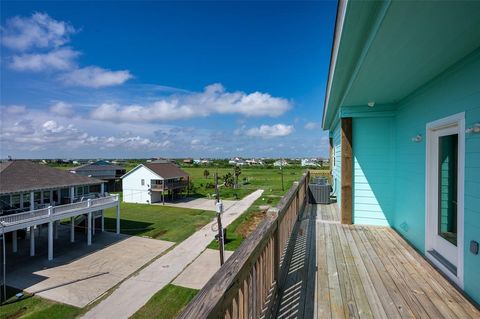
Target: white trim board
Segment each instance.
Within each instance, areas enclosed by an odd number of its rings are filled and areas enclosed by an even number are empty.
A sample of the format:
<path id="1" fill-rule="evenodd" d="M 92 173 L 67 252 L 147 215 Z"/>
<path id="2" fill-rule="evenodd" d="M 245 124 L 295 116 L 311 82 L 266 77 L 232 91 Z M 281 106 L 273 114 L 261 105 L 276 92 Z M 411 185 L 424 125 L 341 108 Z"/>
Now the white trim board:
<path id="1" fill-rule="evenodd" d="M 461 112 L 426 124 L 426 161 L 425 165 L 426 171 L 425 208 L 425 256 L 449 278 L 463 290 L 464 284 L 464 180 L 465 158 L 465 113 Z M 457 252 L 456 275 L 453 273 L 443 264 L 429 252 L 433 248 L 436 232 L 430 231 L 436 222 L 433 216 L 433 210 L 437 207 L 436 198 L 437 187 L 436 182 L 438 178 L 437 164 L 433 162 L 436 157 L 433 153 L 434 142 L 436 137 L 434 133 L 439 130 L 448 128 L 450 127 L 457 127 L 458 137 L 458 179 L 457 200 L 458 204 L 457 211 Z"/>

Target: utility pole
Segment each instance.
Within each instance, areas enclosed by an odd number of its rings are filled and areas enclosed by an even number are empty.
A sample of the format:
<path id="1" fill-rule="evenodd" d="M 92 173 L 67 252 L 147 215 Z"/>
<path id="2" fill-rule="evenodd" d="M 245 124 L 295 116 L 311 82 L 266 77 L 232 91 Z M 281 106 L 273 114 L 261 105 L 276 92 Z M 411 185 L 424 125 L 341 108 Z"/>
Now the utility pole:
<path id="1" fill-rule="evenodd" d="M 219 243 L 220 259 L 220 265 L 222 266 L 224 263 L 224 247 L 223 228 L 221 218 L 222 213 L 223 215 L 223 204 L 220 200 L 218 185 L 218 173 L 215 173 L 215 182 L 216 204 L 217 220 L 218 230 L 218 239 Z"/>
<path id="2" fill-rule="evenodd" d="M 280 163 L 281 177 L 282 191 L 284 191 L 284 183 L 283 168 L 283 159 L 282 157 Z"/>

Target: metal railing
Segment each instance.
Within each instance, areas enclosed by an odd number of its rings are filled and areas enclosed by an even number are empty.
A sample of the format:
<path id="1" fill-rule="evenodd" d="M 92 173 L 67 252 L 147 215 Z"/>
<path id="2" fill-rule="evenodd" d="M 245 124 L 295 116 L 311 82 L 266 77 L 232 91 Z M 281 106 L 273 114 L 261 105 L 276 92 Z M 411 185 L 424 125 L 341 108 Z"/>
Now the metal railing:
<path id="1" fill-rule="evenodd" d="M 31 211 L 3 216 L 0 216 L 0 223 L 3 221 L 4 225 L 8 225 L 18 223 L 26 220 L 30 220 L 44 217 L 49 215 L 49 209 L 47 208 L 42 208 L 44 209 L 39 209 Z"/>
<path id="2" fill-rule="evenodd" d="M 90 199 L 80 202 L 69 204 L 57 206 L 53 206 L 46 208 L 39 209 L 21 213 L 8 215 L 4 216 L 0 216 L 0 223 L 2 223 L 6 226 L 10 226 L 15 224 L 22 223 L 28 221 L 45 218 L 54 215 L 56 216 L 84 209 L 89 209 L 93 210 L 97 207 L 112 203 L 117 203 L 119 199 L 118 195 L 111 195 L 95 199 Z"/>
<path id="3" fill-rule="evenodd" d="M 278 292 L 277 284 L 286 276 L 287 266 L 284 257 L 292 246 L 289 242 L 300 213 L 305 205 L 309 176 L 309 172 L 306 172 L 299 182 L 295 183 L 275 208 L 268 211 L 266 219 L 249 236 L 181 313 L 179 318 L 269 318 L 273 316 Z"/>

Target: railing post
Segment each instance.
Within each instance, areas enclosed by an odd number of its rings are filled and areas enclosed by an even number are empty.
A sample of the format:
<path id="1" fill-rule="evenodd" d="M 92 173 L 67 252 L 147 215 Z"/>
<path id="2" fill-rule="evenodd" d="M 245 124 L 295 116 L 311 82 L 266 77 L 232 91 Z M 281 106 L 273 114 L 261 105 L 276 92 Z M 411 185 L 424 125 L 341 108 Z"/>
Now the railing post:
<path id="1" fill-rule="evenodd" d="M 273 238 L 274 252 L 273 261 L 274 265 L 273 269 L 274 271 L 273 276 L 274 280 L 278 286 L 279 271 L 280 267 L 281 250 L 280 247 L 280 224 L 278 221 L 278 215 L 279 211 L 278 208 L 271 208 L 267 211 L 267 215 L 272 218 L 276 218 L 276 229 L 273 234 Z"/>

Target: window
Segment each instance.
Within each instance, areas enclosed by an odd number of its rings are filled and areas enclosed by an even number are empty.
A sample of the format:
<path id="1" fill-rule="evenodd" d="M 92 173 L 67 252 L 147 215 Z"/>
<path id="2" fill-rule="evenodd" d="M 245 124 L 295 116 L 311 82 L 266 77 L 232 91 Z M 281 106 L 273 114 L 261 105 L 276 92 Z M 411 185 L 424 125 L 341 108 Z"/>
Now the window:
<path id="1" fill-rule="evenodd" d="M 141 179 L 141 186 L 144 186 L 145 184 L 145 180 L 143 179 Z"/>

